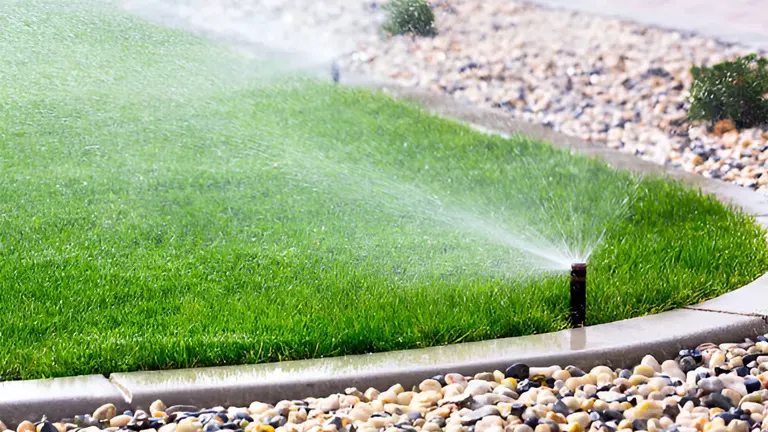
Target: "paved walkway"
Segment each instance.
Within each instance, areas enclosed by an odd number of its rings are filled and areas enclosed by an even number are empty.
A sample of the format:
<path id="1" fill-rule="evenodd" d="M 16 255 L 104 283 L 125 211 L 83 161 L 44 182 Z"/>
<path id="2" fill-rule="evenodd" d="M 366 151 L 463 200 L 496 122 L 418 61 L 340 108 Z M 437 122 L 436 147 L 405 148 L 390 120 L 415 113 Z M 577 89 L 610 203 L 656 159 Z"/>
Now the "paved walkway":
<path id="1" fill-rule="evenodd" d="M 631 20 L 649 25 L 694 32 L 731 42 L 738 42 L 757 49 L 768 51 L 768 0 L 728 0 L 724 1 L 706 0 L 527 0 L 532 3 L 581 11 L 589 13 L 607 15 Z"/>

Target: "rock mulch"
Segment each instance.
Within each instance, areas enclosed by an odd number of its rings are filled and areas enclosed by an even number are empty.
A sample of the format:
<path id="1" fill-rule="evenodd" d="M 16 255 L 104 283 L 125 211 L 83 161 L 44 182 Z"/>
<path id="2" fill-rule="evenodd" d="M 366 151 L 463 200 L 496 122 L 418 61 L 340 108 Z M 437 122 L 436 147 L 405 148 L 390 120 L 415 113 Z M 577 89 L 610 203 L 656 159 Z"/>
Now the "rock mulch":
<path id="1" fill-rule="evenodd" d="M 691 124 L 686 120 L 687 96 L 692 80 L 689 71 L 692 65 L 710 65 L 750 52 L 742 47 L 724 44 L 707 38 L 647 27 L 633 23 L 559 10 L 551 10 L 523 3 L 503 1 L 453 0 L 436 4 L 438 36 L 431 38 L 392 37 L 362 38 L 356 51 L 342 59 L 345 69 L 410 86 L 417 86 L 451 94 L 460 101 L 503 110 L 513 117 L 546 125 L 564 133 L 628 152 L 661 164 L 670 164 L 708 177 L 721 179 L 768 193 L 768 128 L 737 131 L 723 123 L 715 132 L 709 125 Z"/>
<path id="2" fill-rule="evenodd" d="M 384 390 L 348 388 L 344 394 L 281 401 L 274 405 L 255 401 L 247 407 L 215 407 L 206 409 L 190 406 L 166 406 L 159 400 L 140 411 L 119 413 L 111 403 L 101 406 L 91 414 L 63 420 L 43 419 L 36 423 L 25 421 L 17 427 L 16 432 L 97 432 L 103 430 L 114 432 L 384 432 L 576 432 L 587 431 L 744 432 L 768 429 L 768 338 L 761 336 L 741 343 L 707 344 L 681 351 L 676 358 L 660 362 L 649 354 L 633 369 L 613 369 L 603 365 L 585 371 L 573 366 L 530 367 L 524 364 L 513 364 L 503 371 L 480 373 L 472 377 L 451 373 L 426 379 L 410 390 L 398 384 Z"/>
<path id="3" fill-rule="evenodd" d="M 737 131 L 724 124 L 714 131 L 709 125 L 691 124 L 686 120 L 687 96 L 692 80 L 689 71 L 692 65 L 710 65 L 750 52 L 743 47 L 723 44 L 709 38 L 653 28 L 619 20 L 501 0 L 431 0 L 436 13 L 439 34 L 434 38 L 388 37 L 379 30 L 386 17 L 382 5 L 389 0 L 120 0 L 126 10 L 213 34 L 279 51 L 296 53 L 294 61 L 300 68 L 323 69 L 336 58 L 342 68 L 341 81 L 350 72 L 447 93 L 465 103 L 497 108 L 516 118 L 546 125 L 564 133 L 628 152 L 658 163 L 673 166 L 768 193 L 768 127 Z"/>

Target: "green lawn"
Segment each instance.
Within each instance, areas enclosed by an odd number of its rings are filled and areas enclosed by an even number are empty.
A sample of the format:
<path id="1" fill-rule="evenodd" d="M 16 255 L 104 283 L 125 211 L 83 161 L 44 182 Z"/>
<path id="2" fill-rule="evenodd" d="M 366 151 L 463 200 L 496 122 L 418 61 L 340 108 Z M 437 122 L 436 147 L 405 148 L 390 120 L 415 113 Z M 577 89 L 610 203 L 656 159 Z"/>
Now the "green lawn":
<path id="1" fill-rule="evenodd" d="M 0 4 L 0 355 L 0 379 L 10 379 L 270 361 L 409 348 L 557 330 L 567 326 L 567 271 L 536 271 L 536 267 L 567 267 L 569 257 L 548 260 L 553 248 L 578 250 L 597 245 L 590 259 L 588 322 L 596 324 L 690 304 L 744 285 L 768 269 L 768 255 L 763 233 L 748 216 L 727 209 L 714 199 L 664 179 L 638 178 L 530 139 L 489 137 L 379 94 L 293 77 L 277 65 L 249 58 L 203 38 L 154 26 L 107 8 L 100 2 L 7 0 Z"/>

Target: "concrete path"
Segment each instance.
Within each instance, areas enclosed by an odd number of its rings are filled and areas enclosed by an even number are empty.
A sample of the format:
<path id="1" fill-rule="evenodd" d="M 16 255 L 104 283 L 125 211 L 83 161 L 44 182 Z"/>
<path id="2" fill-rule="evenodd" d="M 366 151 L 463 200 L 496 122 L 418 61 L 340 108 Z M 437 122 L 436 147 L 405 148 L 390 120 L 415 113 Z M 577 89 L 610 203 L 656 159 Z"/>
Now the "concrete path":
<path id="1" fill-rule="evenodd" d="M 699 33 L 729 42 L 740 43 L 761 50 L 768 50 L 768 0 L 731 0 L 725 1 L 703 0 L 528 0 L 529 2 L 545 6 L 569 9 L 594 14 L 613 16 L 655 26 Z"/>

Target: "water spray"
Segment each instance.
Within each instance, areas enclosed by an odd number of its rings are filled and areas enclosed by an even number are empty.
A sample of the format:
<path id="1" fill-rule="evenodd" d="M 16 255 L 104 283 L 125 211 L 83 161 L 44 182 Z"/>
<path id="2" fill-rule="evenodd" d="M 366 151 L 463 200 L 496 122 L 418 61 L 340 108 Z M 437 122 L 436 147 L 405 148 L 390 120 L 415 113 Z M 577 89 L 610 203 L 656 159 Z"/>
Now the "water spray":
<path id="1" fill-rule="evenodd" d="M 571 268 L 570 297 L 570 323 L 572 328 L 584 327 L 586 323 L 586 281 L 587 267 L 586 263 L 572 263 Z"/>

